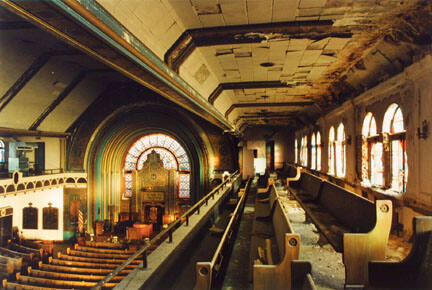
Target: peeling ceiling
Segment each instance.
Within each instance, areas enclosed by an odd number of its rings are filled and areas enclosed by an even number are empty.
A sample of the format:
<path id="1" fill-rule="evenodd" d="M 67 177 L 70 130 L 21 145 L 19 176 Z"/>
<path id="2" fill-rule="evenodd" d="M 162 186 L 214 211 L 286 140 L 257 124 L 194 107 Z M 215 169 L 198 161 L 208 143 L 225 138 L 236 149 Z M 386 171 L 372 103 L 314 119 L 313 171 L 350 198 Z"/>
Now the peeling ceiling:
<path id="1" fill-rule="evenodd" d="M 417 58 L 429 51 L 432 33 L 432 2 L 424 0 L 240 0 L 233 1 L 223 0 L 87 0 L 90 4 L 108 14 L 110 23 L 119 23 L 123 30 L 117 34 L 136 48 L 138 42 L 150 50 L 158 61 L 164 61 L 172 70 L 169 74 L 176 74 L 199 95 L 207 107 L 213 109 L 236 129 L 263 124 L 274 125 L 300 126 L 303 119 L 311 120 L 339 105 L 346 100 L 357 95 L 400 72 Z M 53 78 L 54 87 L 39 88 L 46 91 L 43 97 L 44 103 L 27 110 L 28 117 L 22 119 L 19 129 L 34 125 L 34 116 L 44 110 L 76 76 L 71 70 L 79 71 L 93 69 L 82 57 L 69 55 L 63 59 L 70 64 L 68 73 L 64 73 L 64 79 Z M 67 99 L 37 125 L 46 130 L 64 130 L 74 118 L 71 114 L 78 114 L 88 105 L 82 95 L 83 88 L 75 100 Z M 15 110 L 14 102 L 23 101 L 31 95 L 23 89 L 9 108 L 0 111 L 0 118 Z M 16 68 L 18 75 L 39 56 L 30 54 L 23 57 L 23 68 Z M 0 13 L 0 20 L 3 24 L 17 22 L 9 13 Z M 13 73 L 5 77 L 3 84 L 6 89 L 16 77 Z M 68 0 L 66 5 L 85 5 L 74 0 Z M 100 54 L 111 55 L 108 48 L 99 49 Z M 65 121 L 52 126 L 63 113 Z M 36 88 L 38 79 L 36 75 L 32 81 Z M 49 73 L 50 60 L 44 68 Z M 100 19 L 102 13 L 95 13 L 94 17 Z M 27 39 L 32 43 L 34 36 L 28 35 Z M 68 112 L 67 106 L 76 107 Z M 77 32 L 69 28 L 71 35 Z M 86 78 L 96 77 L 88 74 Z"/>

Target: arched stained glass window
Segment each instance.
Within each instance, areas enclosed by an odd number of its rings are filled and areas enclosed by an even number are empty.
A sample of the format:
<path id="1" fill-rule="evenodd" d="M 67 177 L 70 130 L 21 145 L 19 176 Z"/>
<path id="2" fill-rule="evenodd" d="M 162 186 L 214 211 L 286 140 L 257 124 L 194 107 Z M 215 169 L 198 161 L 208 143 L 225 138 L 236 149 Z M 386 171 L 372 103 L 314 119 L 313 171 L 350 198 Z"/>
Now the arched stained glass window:
<path id="1" fill-rule="evenodd" d="M 375 119 L 372 113 L 369 112 L 365 117 L 363 122 L 362 131 L 362 185 L 367 186 L 373 186 L 382 187 L 384 184 L 384 176 L 383 153 L 383 146 L 381 141 L 380 143 L 377 133 L 377 128 Z"/>
<path id="2" fill-rule="evenodd" d="M 329 166 L 328 172 L 330 175 L 334 175 L 335 173 L 335 130 L 333 126 L 332 126 L 329 131 L 328 158 L 328 168 Z"/>
<path id="3" fill-rule="evenodd" d="M 6 159 L 5 161 L 5 145 L 3 141 L 1 139 L 0 141 L 0 163 L 5 163 Z"/>
<path id="4" fill-rule="evenodd" d="M 298 142 L 296 138 L 294 141 L 294 163 L 296 163 L 297 165 L 298 161 Z"/>
<path id="5" fill-rule="evenodd" d="M 390 150 L 389 154 L 390 154 L 391 184 L 390 186 L 392 191 L 399 192 L 405 192 L 408 176 L 408 170 L 406 148 L 406 140 L 403 116 L 401 108 L 397 104 L 393 103 L 388 108 L 384 116 L 383 125 L 383 137 L 384 143 L 389 143 Z"/>
<path id="6" fill-rule="evenodd" d="M 336 151 L 336 176 L 340 177 L 344 177 L 346 173 L 346 144 L 345 139 L 346 141 L 345 135 L 344 124 L 340 123 L 337 130 Z"/>
<path id="7" fill-rule="evenodd" d="M 167 135 L 158 133 L 160 134 L 152 134 L 144 136 L 134 143 L 129 150 L 125 162 L 125 171 L 136 170 L 134 169 L 141 170 L 148 156 L 153 150 L 159 154 L 165 169 L 173 169 L 179 172 L 179 197 L 184 198 L 190 198 L 190 171 L 191 167 L 187 153 L 177 140 Z M 129 173 L 125 173 L 125 197 L 132 197 L 132 175 Z"/>
<path id="8" fill-rule="evenodd" d="M 301 140 L 300 158 L 300 161 L 301 165 L 306 166 L 307 166 L 308 160 L 307 140 L 307 136 L 305 134 Z"/>
<path id="9" fill-rule="evenodd" d="M 316 137 L 316 156 L 316 170 L 321 170 L 321 146 L 322 148 L 321 137 L 320 133 L 318 130 Z"/>
<path id="10" fill-rule="evenodd" d="M 311 169 L 316 169 L 317 152 L 316 141 L 316 136 L 314 132 L 311 137 Z"/>

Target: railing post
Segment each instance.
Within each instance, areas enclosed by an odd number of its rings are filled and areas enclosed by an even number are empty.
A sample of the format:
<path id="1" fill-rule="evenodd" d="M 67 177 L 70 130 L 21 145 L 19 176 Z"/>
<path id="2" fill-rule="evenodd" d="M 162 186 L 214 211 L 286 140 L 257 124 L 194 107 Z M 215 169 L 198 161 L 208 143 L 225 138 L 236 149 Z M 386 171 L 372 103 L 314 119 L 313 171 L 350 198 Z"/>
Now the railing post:
<path id="1" fill-rule="evenodd" d="M 167 242 L 172 243 L 172 239 L 173 241 L 172 236 L 172 229 L 170 229 L 168 233 L 169 237 L 169 241 Z"/>
<path id="2" fill-rule="evenodd" d="M 200 206 L 198 206 L 197 209 L 197 213 L 199 216 L 200 212 Z"/>
<path id="3" fill-rule="evenodd" d="M 145 250 L 142 255 L 143 257 L 142 256 L 143 260 L 143 267 L 144 269 L 147 268 L 147 250 Z"/>
<path id="4" fill-rule="evenodd" d="M 190 225 L 189 224 L 189 215 L 186 215 L 186 226 Z"/>

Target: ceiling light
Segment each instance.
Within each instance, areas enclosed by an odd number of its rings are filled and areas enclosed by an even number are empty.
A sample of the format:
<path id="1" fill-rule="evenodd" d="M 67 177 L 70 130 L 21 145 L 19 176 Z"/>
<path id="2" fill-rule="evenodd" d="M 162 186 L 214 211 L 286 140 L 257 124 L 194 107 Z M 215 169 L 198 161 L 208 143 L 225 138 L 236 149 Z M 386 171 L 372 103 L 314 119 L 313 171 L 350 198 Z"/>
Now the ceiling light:
<path id="1" fill-rule="evenodd" d="M 265 67 L 271 67 L 275 65 L 274 63 L 270 62 L 264 62 L 260 64 L 260 66 Z"/>

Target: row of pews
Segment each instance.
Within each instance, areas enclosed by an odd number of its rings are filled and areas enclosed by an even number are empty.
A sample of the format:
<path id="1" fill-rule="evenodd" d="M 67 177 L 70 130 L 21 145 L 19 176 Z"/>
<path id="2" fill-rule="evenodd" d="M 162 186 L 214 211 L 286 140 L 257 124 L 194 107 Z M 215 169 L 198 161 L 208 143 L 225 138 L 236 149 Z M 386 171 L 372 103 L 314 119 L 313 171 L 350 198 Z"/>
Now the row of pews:
<path id="1" fill-rule="evenodd" d="M 67 248 L 66 253 L 57 252 L 57 257 L 49 256 L 44 259 L 44 251 L 39 251 L 39 258 L 35 259 L 37 252 L 27 253 L 23 252 L 32 250 L 12 245 L 29 259 L 31 253 L 33 256 L 29 263 L 16 265 L 13 271 L 14 275 L 9 271 L 2 283 L 4 289 L 58 289 L 89 288 L 93 287 L 101 280 L 110 273 L 132 255 L 136 251 L 128 249 L 125 245 L 105 242 L 94 242 L 86 241 L 84 245 L 75 244 L 73 248 Z M 140 260 L 135 260 L 108 283 L 104 285 L 104 289 L 110 289 L 114 287 L 127 275 L 136 267 L 140 264 Z M 4 249 L 0 249 L 1 254 Z"/>
<path id="2" fill-rule="evenodd" d="M 400 262 L 386 262 L 385 256 L 392 218 L 392 202 L 387 200 L 370 201 L 307 172 L 300 172 L 299 168 L 293 166 L 278 174 L 286 178 L 288 191 L 299 203 L 305 211 L 307 216 L 315 225 L 335 250 L 342 253 L 346 276 L 345 288 L 376 289 L 412 289 L 416 288 L 432 289 L 432 216 L 415 217 L 413 221 L 414 229 L 413 246 L 410 254 Z M 269 179 L 267 188 L 258 190 L 252 236 L 251 261 L 254 289 L 264 289 L 272 285 L 271 289 L 314 289 L 312 277 L 310 273 L 310 263 L 297 263 L 300 237 L 295 234 L 289 223 L 289 217 L 283 216 L 274 185 L 274 180 Z M 276 260 L 275 266 L 267 266 L 273 264 L 272 249 L 273 238 L 279 251 Z M 304 283 L 300 286 L 296 285 L 298 279 Z M 292 270 L 301 264 L 300 271 Z"/>

